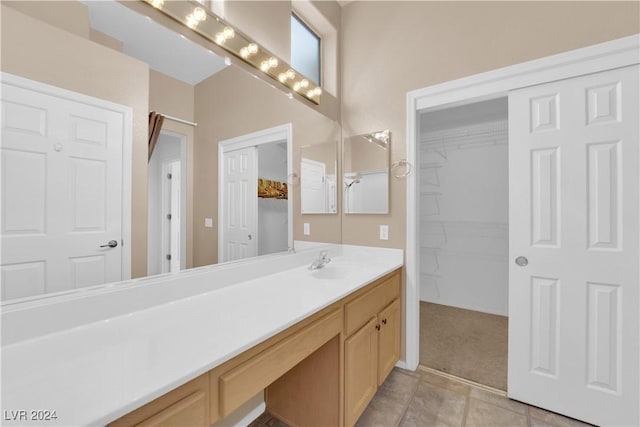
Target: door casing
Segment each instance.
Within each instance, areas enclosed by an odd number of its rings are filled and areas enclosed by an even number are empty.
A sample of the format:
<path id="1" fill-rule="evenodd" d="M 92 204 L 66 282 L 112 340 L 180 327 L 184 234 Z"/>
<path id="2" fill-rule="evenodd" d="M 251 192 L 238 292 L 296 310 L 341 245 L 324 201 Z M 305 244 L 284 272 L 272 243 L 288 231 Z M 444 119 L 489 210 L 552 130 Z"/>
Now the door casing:
<path id="1" fill-rule="evenodd" d="M 223 229 L 224 231 L 224 202 L 225 198 L 224 189 L 224 163 L 225 153 L 244 148 L 281 141 L 285 140 L 287 145 L 287 176 L 291 177 L 293 173 L 292 123 L 282 125 L 243 135 L 233 138 L 221 141 L 218 146 L 218 256 L 217 263 L 224 259 Z M 288 247 L 293 248 L 293 191 L 288 191 Z"/>
<path id="2" fill-rule="evenodd" d="M 640 33 L 631 36 L 514 65 L 431 86 L 415 90 L 407 93 L 407 160 L 413 167 L 413 172 L 406 178 L 407 196 L 405 276 L 405 345 L 404 358 L 396 365 L 405 369 L 415 370 L 419 363 L 419 303 L 419 248 L 419 196 L 420 170 L 414 166 L 420 164 L 417 134 L 418 114 L 427 111 L 433 111 L 507 96 L 508 91 L 516 89 L 640 63 Z"/>

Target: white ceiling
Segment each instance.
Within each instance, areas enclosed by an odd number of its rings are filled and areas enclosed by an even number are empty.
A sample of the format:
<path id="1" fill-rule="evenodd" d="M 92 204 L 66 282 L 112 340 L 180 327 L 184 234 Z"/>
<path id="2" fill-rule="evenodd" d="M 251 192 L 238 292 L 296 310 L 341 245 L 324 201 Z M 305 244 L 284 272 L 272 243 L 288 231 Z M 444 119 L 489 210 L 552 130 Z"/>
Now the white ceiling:
<path id="1" fill-rule="evenodd" d="M 148 64 L 152 69 L 192 85 L 196 84 L 226 67 L 224 60 L 212 52 L 142 15 L 115 1 L 103 1 L 81 0 L 89 9 L 91 27 L 116 39 L 123 43 L 123 53 L 136 58 Z"/>

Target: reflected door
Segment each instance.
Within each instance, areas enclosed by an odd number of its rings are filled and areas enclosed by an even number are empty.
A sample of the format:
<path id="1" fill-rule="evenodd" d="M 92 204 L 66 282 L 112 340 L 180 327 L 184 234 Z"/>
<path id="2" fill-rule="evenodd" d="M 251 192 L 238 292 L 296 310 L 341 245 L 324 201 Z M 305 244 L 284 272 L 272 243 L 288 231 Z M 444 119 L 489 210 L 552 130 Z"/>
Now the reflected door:
<path id="1" fill-rule="evenodd" d="M 639 361 L 638 347 L 639 325 L 639 156 L 639 68 L 634 66 L 517 90 L 509 94 L 510 248 L 508 393 L 510 397 L 599 425 L 639 425 Z"/>
<path id="2" fill-rule="evenodd" d="M 122 155 L 124 136 L 124 118 L 121 113 L 80 102 L 3 82 L 2 87 L 2 223 L 1 227 L 2 247 L 2 300 L 24 297 L 122 280 Z M 118 245 L 112 248 L 106 244 L 111 241 Z"/>
<path id="3" fill-rule="evenodd" d="M 220 257 L 221 261 L 230 261 L 250 257 L 257 256 L 257 217 L 258 213 L 257 194 L 257 147 L 253 146 L 246 148 L 225 152 L 223 161 L 224 169 L 221 182 L 223 208 L 222 253 Z"/>
<path id="4" fill-rule="evenodd" d="M 301 177 L 300 181 L 301 189 L 301 213 L 324 213 L 331 212 L 327 205 L 326 174 L 326 167 L 324 163 L 304 158 L 301 159 Z"/>

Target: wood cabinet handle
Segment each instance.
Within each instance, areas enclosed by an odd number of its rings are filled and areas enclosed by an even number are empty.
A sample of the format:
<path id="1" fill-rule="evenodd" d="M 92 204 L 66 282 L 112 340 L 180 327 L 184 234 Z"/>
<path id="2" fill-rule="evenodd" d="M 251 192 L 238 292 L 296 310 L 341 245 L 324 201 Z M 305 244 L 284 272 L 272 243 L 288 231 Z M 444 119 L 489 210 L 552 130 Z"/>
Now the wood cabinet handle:
<path id="1" fill-rule="evenodd" d="M 376 324 L 375 328 L 379 331 L 380 329 L 380 324 Z"/>
<path id="2" fill-rule="evenodd" d="M 387 319 L 386 318 L 382 320 L 382 323 L 386 325 L 387 323 Z"/>

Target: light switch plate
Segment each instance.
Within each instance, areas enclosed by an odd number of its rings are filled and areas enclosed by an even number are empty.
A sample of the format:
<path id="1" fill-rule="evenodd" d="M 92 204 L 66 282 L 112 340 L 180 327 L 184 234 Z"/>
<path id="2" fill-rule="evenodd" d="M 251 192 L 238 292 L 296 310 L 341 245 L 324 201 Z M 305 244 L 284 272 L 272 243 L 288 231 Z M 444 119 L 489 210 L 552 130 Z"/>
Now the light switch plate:
<path id="1" fill-rule="evenodd" d="M 303 226 L 303 231 L 304 235 L 310 235 L 310 224 L 308 223 L 304 223 Z"/>
<path id="2" fill-rule="evenodd" d="M 213 219 L 211 218 L 205 218 L 205 222 L 204 226 L 207 228 L 212 228 L 213 226 Z"/>
<path id="3" fill-rule="evenodd" d="M 382 240 L 388 240 L 389 236 L 389 229 L 388 225 L 380 225 L 379 234 L 379 239 Z"/>

